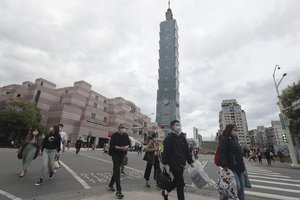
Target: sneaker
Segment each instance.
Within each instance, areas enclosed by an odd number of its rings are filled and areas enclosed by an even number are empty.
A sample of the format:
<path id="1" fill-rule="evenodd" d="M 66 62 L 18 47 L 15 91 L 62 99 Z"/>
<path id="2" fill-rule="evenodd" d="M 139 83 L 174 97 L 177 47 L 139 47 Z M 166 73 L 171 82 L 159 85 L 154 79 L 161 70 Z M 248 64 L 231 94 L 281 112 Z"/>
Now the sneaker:
<path id="1" fill-rule="evenodd" d="M 114 192 L 115 191 L 114 187 L 108 186 L 105 188 L 109 191 Z"/>
<path id="2" fill-rule="evenodd" d="M 54 172 L 52 171 L 49 172 L 49 177 L 51 178 L 52 177 Z"/>
<path id="3" fill-rule="evenodd" d="M 123 199 L 124 196 L 121 192 L 117 192 L 116 195 L 117 199 Z"/>
<path id="4" fill-rule="evenodd" d="M 145 186 L 149 188 L 151 187 L 148 181 L 146 181 Z"/>
<path id="5" fill-rule="evenodd" d="M 164 189 L 161 193 L 164 198 L 164 200 L 168 200 L 168 193 L 167 195 L 165 190 Z"/>
<path id="6" fill-rule="evenodd" d="M 42 184 L 43 183 L 43 179 L 41 177 L 39 180 L 35 185 L 38 186 Z"/>

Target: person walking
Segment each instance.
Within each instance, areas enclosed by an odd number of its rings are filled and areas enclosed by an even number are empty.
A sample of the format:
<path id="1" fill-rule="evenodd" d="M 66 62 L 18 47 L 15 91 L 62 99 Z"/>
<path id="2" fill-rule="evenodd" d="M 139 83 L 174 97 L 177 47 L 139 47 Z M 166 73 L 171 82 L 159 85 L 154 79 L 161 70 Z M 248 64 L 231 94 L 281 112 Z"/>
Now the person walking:
<path id="1" fill-rule="evenodd" d="M 152 168 L 153 165 L 154 167 L 154 180 L 156 180 L 159 172 L 160 167 L 159 160 L 160 153 L 159 149 L 159 145 L 155 138 L 157 137 L 157 135 L 156 133 L 152 133 L 152 134 L 149 138 L 149 140 L 147 146 L 145 150 L 146 151 L 145 156 L 147 163 L 146 168 L 144 173 L 144 177 L 146 181 L 145 185 L 146 187 L 150 187 L 149 181 Z"/>
<path id="2" fill-rule="evenodd" d="M 60 161 L 61 153 L 65 152 L 65 148 L 67 143 L 67 139 L 68 141 L 67 135 L 65 131 L 63 131 L 63 124 L 58 124 L 59 130 L 59 134 L 61 138 L 61 145 L 60 143 L 61 147 L 60 146 L 61 151 L 60 152 L 56 154 L 55 159 L 55 161 L 57 161 L 60 167 Z"/>
<path id="3" fill-rule="evenodd" d="M 256 154 L 260 164 L 262 164 L 262 154 L 260 150 L 261 149 L 257 149 Z"/>
<path id="4" fill-rule="evenodd" d="M 167 190 L 163 190 L 161 193 L 164 198 L 164 200 L 168 200 L 168 195 L 173 189 L 177 188 L 177 196 L 178 200 L 185 200 L 184 189 L 185 184 L 183 174 L 186 163 L 187 161 L 193 168 L 193 161 L 192 156 L 189 152 L 189 148 L 186 139 L 184 135 L 181 131 L 180 123 L 178 120 L 174 120 L 170 123 L 171 131 L 167 136 L 164 141 L 164 148 L 162 158 L 162 162 L 165 170 L 168 164 L 170 170 L 174 177 L 172 184 L 172 187 Z"/>
<path id="5" fill-rule="evenodd" d="M 268 165 L 271 165 L 271 157 L 270 152 L 271 152 L 269 148 L 267 148 L 265 152 L 265 156 L 267 160 Z"/>
<path id="6" fill-rule="evenodd" d="M 39 133 L 37 129 L 30 129 L 28 134 L 25 138 L 18 152 L 22 157 L 23 163 L 22 170 L 19 176 L 22 177 L 24 177 L 32 161 L 32 160 L 36 159 L 39 153 L 41 145 L 41 141 L 39 135 Z"/>
<path id="7" fill-rule="evenodd" d="M 43 156 L 43 163 L 41 169 L 41 175 L 38 181 L 35 185 L 40 186 L 45 178 L 48 171 L 50 179 L 53 175 L 53 164 L 55 155 L 60 152 L 61 144 L 61 138 L 59 134 L 59 127 L 56 125 L 54 125 L 52 131 L 48 134 L 47 134 L 43 140 L 42 145 L 41 155 Z"/>
<path id="8" fill-rule="evenodd" d="M 82 142 L 82 137 L 80 136 L 76 142 L 75 144 L 76 152 L 77 156 L 78 154 L 79 153 L 82 146 L 83 140 Z"/>
<path id="9" fill-rule="evenodd" d="M 110 144 L 109 155 L 111 155 L 113 163 L 113 174 L 110 182 L 107 188 L 108 191 L 110 191 L 114 192 L 115 190 L 113 186 L 115 182 L 116 184 L 116 189 L 117 187 L 116 196 L 118 199 L 122 199 L 124 196 L 122 192 L 120 181 L 120 167 L 123 162 L 125 156 L 126 156 L 128 149 L 130 145 L 130 142 L 128 134 L 126 133 L 126 129 L 124 124 L 120 124 L 118 127 L 118 131 L 114 133 L 111 137 Z"/>
<path id="10" fill-rule="evenodd" d="M 230 169 L 233 172 L 235 176 L 238 188 L 238 196 L 239 200 L 245 200 L 244 189 L 245 185 L 245 181 L 244 172 L 246 170 L 245 165 L 243 160 L 243 156 L 240 144 L 238 142 L 236 130 L 236 126 L 232 124 L 228 124 L 225 128 L 223 132 L 219 137 L 219 149 L 220 153 L 221 167 L 225 169 L 226 170 Z M 225 200 L 224 196 L 219 199 Z"/>

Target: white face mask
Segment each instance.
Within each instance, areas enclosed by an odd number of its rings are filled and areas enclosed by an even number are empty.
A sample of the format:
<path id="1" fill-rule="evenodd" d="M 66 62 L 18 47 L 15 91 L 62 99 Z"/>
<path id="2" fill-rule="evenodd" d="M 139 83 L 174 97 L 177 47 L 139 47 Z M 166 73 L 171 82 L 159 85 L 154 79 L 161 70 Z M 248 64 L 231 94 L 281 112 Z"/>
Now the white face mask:
<path id="1" fill-rule="evenodd" d="M 39 132 L 35 131 L 32 133 L 34 136 L 38 135 L 38 133 Z"/>
<path id="2" fill-rule="evenodd" d="M 127 129 L 123 128 L 121 130 L 120 128 L 120 133 L 125 133 L 127 131 L 125 130 Z"/>
<path id="3" fill-rule="evenodd" d="M 179 126 L 175 126 L 174 131 L 175 131 L 177 135 L 181 134 L 181 127 Z"/>

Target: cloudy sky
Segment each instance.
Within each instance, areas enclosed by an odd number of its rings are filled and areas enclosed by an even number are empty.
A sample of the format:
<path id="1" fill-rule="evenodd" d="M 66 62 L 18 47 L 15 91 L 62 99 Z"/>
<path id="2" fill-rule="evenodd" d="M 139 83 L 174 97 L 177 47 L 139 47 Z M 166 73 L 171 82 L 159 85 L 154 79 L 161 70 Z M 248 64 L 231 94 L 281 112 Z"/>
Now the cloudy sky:
<path id="1" fill-rule="evenodd" d="M 120 96 L 132 101 L 141 108 L 143 113 L 148 114 L 155 112 L 158 73 L 159 23 L 164 20 L 168 0 L 27 0 L 21 1 L 13 0 L 0 0 L 0 86 L 17 83 L 27 80 L 33 81 L 37 78 L 41 77 L 57 84 L 58 88 L 72 85 L 75 81 L 84 80 L 93 85 L 93 89 L 109 98 Z M 180 98 L 183 129 L 191 135 L 193 125 L 200 128 L 203 136 L 208 138 L 218 130 L 218 116 L 222 100 L 235 98 L 247 114 L 249 130 L 259 125 L 270 125 L 270 120 L 278 120 L 278 109 L 276 105 L 276 96 L 272 76 L 274 65 L 279 64 L 281 68 L 276 75 L 279 80 L 284 72 L 288 72 L 279 89 L 300 80 L 300 0 L 173 0 L 170 5 L 179 28 Z"/>

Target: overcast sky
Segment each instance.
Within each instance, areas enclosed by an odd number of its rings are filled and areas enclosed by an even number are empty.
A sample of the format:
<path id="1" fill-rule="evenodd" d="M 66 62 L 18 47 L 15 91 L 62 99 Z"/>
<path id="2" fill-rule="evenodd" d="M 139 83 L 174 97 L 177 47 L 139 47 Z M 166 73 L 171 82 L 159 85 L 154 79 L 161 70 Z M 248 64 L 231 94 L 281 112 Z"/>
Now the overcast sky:
<path id="1" fill-rule="evenodd" d="M 158 72 L 159 23 L 164 20 L 168 0 L 28 0 L 0 0 L 0 86 L 16 83 L 20 84 L 26 80 L 33 81 L 37 78 L 41 77 L 57 84 L 58 88 L 72 85 L 75 81 L 84 80 L 93 85 L 92 89 L 109 98 L 120 96 L 132 101 L 146 114 L 155 113 Z M 184 130 L 191 136 L 193 125 L 204 130 L 200 133 L 206 138 L 217 132 L 219 126 L 218 117 L 222 100 L 235 98 L 247 114 L 249 130 L 259 125 L 269 126 L 271 120 L 278 120 L 278 108 L 276 104 L 276 96 L 272 76 L 274 66 L 278 63 L 282 69 L 276 72 L 279 80 L 284 72 L 288 73 L 280 87 L 280 90 L 300 79 L 300 0 L 172 0 L 171 7 L 179 28 L 180 111 Z M 155 120 L 154 114 L 151 119 Z"/>

